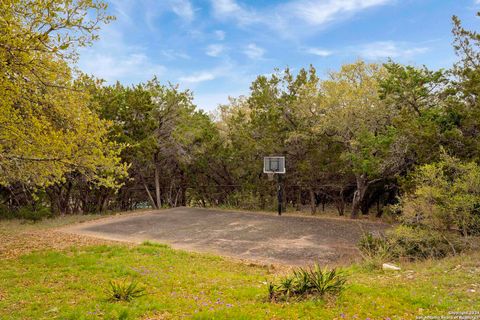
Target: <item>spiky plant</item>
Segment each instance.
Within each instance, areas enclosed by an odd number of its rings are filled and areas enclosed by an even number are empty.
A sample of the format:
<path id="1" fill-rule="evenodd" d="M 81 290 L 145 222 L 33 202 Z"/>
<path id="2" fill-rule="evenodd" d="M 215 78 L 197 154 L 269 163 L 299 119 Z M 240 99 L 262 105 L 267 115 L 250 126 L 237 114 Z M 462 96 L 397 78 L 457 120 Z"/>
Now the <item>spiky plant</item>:
<path id="1" fill-rule="evenodd" d="M 109 282 L 109 287 L 107 291 L 109 298 L 108 300 L 113 302 L 122 301 L 126 301 L 128 302 L 135 298 L 137 298 L 146 295 L 145 289 L 139 286 L 137 282 L 133 281 L 121 281 L 113 280 Z"/>
<path id="2" fill-rule="evenodd" d="M 345 276 L 334 268 L 333 269 L 321 268 L 318 264 L 314 264 L 313 268 L 308 271 L 311 290 L 320 296 L 327 294 L 336 294 L 340 292 L 345 286 L 346 280 Z"/>
<path id="3" fill-rule="evenodd" d="M 301 268 L 298 269 L 293 271 L 293 277 L 295 285 L 295 293 L 301 295 L 306 293 L 311 289 L 311 285 L 310 276 L 308 271 Z"/>
<path id="4" fill-rule="evenodd" d="M 282 278 L 278 284 L 268 283 L 269 301 L 286 301 L 291 298 L 298 299 L 303 299 L 308 297 L 313 298 L 322 297 L 327 294 L 336 295 L 344 288 L 346 281 L 346 277 L 343 273 L 339 272 L 335 269 L 321 268 L 318 264 L 314 264 L 314 266 L 308 269 L 300 268 L 293 271 L 293 275 Z"/>

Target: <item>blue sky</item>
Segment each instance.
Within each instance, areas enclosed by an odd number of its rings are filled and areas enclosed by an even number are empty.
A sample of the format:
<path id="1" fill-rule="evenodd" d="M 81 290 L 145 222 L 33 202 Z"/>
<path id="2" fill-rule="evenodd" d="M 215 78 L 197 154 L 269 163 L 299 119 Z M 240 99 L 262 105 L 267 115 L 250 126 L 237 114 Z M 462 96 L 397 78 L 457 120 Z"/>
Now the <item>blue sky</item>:
<path id="1" fill-rule="evenodd" d="M 235 97 L 248 93 L 250 84 L 258 74 L 269 74 L 276 68 L 289 67 L 294 70 L 314 64 L 320 75 L 360 58 L 376 62 L 384 61 L 389 57 L 399 62 L 438 68 L 447 68 L 456 60 L 451 45 L 451 15 L 458 15 L 469 28 L 478 29 L 480 19 L 475 17 L 475 12 L 480 10 L 480 0 L 255 0 L 110 0 L 109 11 L 118 19 L 102 29 L 99 40 L 92 47 L 81 49 L 79 67 L 84 71 L 113 83 L 117 80 L 125 84 L 133 84 L 150 80 L 155 74 L 163 82 L 179 83 L 182 88 L 189 88 L 194 92 L 196 105 L 204 110 L 211 111 L 219 104 L 227 102 L 229 96 Z"/>

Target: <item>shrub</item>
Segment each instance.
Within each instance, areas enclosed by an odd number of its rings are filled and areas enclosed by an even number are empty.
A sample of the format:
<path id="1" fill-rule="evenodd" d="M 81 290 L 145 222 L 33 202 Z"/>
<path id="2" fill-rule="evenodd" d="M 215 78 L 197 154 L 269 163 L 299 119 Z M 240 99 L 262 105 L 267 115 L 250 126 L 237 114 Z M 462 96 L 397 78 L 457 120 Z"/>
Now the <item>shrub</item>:
<path id="1" fill-rule="evenodd" d="M 138 283 L 134 281 L 126 282 L 128 281 L 117 281 L 113 280 L 109 282 L 109 289 L 106 291 L 109 296 L 108 300 L 113 302 L 122 301 L 126 301 L 128 302 L 135 298 L 146 295 L 145 288 L 139 287 Z"/>
<path id="2" fill-rule="evenodd" d="M 0 219 L 11 219 L 15 218 L 15 213 L 12 209 L 11 211 L 10 208 L 4 204 L 0 204 Z"/>
<path id="3" fill-rule="evenodd" d="M 294 270 L 292 275 L 283 278 L 276 284 L 272 283 L 268 283 L 269 301 L 286 301 L 292 298 L 298 299 L 313 298 L 320 298 L 326 295 L 336 295 L 342 291 L 345 285 L 346 279 L 345 275 L 335 269 L 321 269 L 317 263 L 314 266 L 308 269 L 301 268 Z"/>
<path id="4" fill-rule="evenodd" d="M 367 257 L 382 256 L 390 256 L 390 245 L 388 241 L 385 236 L 386 235 L 381 234 L 375 235 L 370 232 L 365 232 L 361 237 L 359 241 L 358 246 L 363 255 Z"/>
<path id="5" fill-rule="evenodd" d="M 19 208 L 15 215 L 18 218 L 28 220 L 35 222 L 40 221 L 46 218 L 48 218 L 52 216 L 51 210 L 45 207 L 38 206 L 36 207 L 23 207 Z"/>
<path id="6" fill-rule="evenodd" d="M 375 236 L 371 233 L 367 233 L 362 236 L 358 245 L 363 257 L 368 263 L 379 267 L 382 263 L 392 259 L 398 259 L 419 260 L 431 258 L 442 258 L 451 255 L 455 255 L 463 251 L 469 247 L 468 242 L 458 235 L 450 233 L 444 233 L 426 228 L 407 226 L 403 225 L 391 230 L 387 231 L 385 235 L 381 235 Z"/>
<path id="7" fill-rule="evenodd" d="M 443 153 L 441 161 L 419 167 L 413 174 L 413 181 L 415 185 L 415 189 L 400 199 L 400 208 L 403 214 L 403 223 L 415 226 L 421 226 L 442 231 L 449 231 L 456 230 L 465 236 L 476 234 L 480 234 L 480 166 L 474 162 L 465 163 Z"/>
<path id="8" fill-rule="evenodd" d="M 36 222 L 48 218 L 52 217 L 52 213 L 50 209 L 46 207 L 38 205 L 34 206 L 24 206 L 17 208 L 12 209 L 4 205 L 0 205 L 0 219 L 22 219 L 31 221 Z"/>
<path id="9" fill-rule="evenodd" d="M 392 243 L 388 240 L 384 234 L 375 235 L 369 232 L 367 232 L 362 235 L 358 244 L 358 247 L 364 260 L 368 263 L 367 264 L 373 267 L 380 267 L 384 262 L 389 260 L 393 258 L 392 249 Z"/>
<path id="10" fill-rule="evenodd" d="M 468 246 L 466 242 L 462 238 L 457 235 L 449 233 L 444 233 L 426 228 L 404 226 L 400 226 L 387 233 L 388 240 L 391 246 L 392 254 L 394 257 L 401 258 L 406 258 L 412 260 L 434 258 L 442 258 L 451 255 L 455 255 L 465 250 Z"/>

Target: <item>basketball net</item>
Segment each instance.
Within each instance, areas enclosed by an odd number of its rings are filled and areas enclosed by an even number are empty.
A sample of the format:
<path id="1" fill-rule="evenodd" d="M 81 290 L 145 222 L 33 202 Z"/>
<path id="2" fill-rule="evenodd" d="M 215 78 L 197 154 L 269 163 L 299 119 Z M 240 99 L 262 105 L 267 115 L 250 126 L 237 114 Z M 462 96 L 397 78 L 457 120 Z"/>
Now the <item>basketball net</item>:
<path id="1" fill-rule="evenodd" d="M 267 173 L 268 181 L 273 181 L 274 179 L 274 174 L 276 173 L 272 172 L 269 172 Z"/>

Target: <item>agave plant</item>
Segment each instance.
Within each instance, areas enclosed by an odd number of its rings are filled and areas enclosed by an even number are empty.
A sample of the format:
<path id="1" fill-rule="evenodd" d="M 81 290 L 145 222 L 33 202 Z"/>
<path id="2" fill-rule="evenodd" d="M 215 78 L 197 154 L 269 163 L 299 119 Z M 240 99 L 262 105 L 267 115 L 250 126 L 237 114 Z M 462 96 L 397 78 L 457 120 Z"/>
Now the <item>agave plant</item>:
<path id="1" fill-rule="evenodd" d="M 145 289 L 139 286 L 137 282 L 133 281 L 128 282 L 126 281 L 119 281 L 113 280 L 109 282 L 109 290 L 108 288 L 109 301 L 115 302 L 120 301 L 126 301 L 128 302 L 135 298 L 143 296 L 146 294 Z"/>
<path id="2" fill-rule="evenodd" d="M 284 277 L 280 282 L 278 287 L 280 292 L 285 296 L 288 298 L 289 297 L 295 292 L 294 283 L 294 279 L 289 277 Z"/>
<path id="3" fill-rule="evenodd" d="M 273 283 L 269 282 L 268 285 L 269 300 L 271 301 L 275 300 L 276 296 L 276 287 Z"/>
<path id="4" fill-rule="evenodd" d="M 321 269 L 319 265 L 315 264 L 308 272 L 312 291 L 315 291 L 318 295 L 322 296 L 328 293 L 336 294 L 340 292 L 344 287 L 346 280 L 345 276 L 334 268 L 329 270 L 328 268 Z"/>
<path id="5" fill-rule="evenodd" d="M 298 294 L 304 294 L 308 292 L 311 288 L 311 283 L 310 276 L 308 271 L 301 268 L 298 269 L 293 271 L 293 276 L 295 284 L 295 292 Z"/>
<path id="6" fill-rule="evenodd" d="M 270 301 L 287 300 L 291 297 L 299 298 L 314 297 L 322 297 L 327 294 L 338 294 L 344 287 L 346 280 L 345 275 L 335 269 L 320 268 L 319 264 L 314 264 L 314 266 L 308 269 L 299 268 L 299 269 L 293 271 L 293 275 L 288 277 L 282 278 L 278 284 L 269 283 L 268 291 Z"/>

